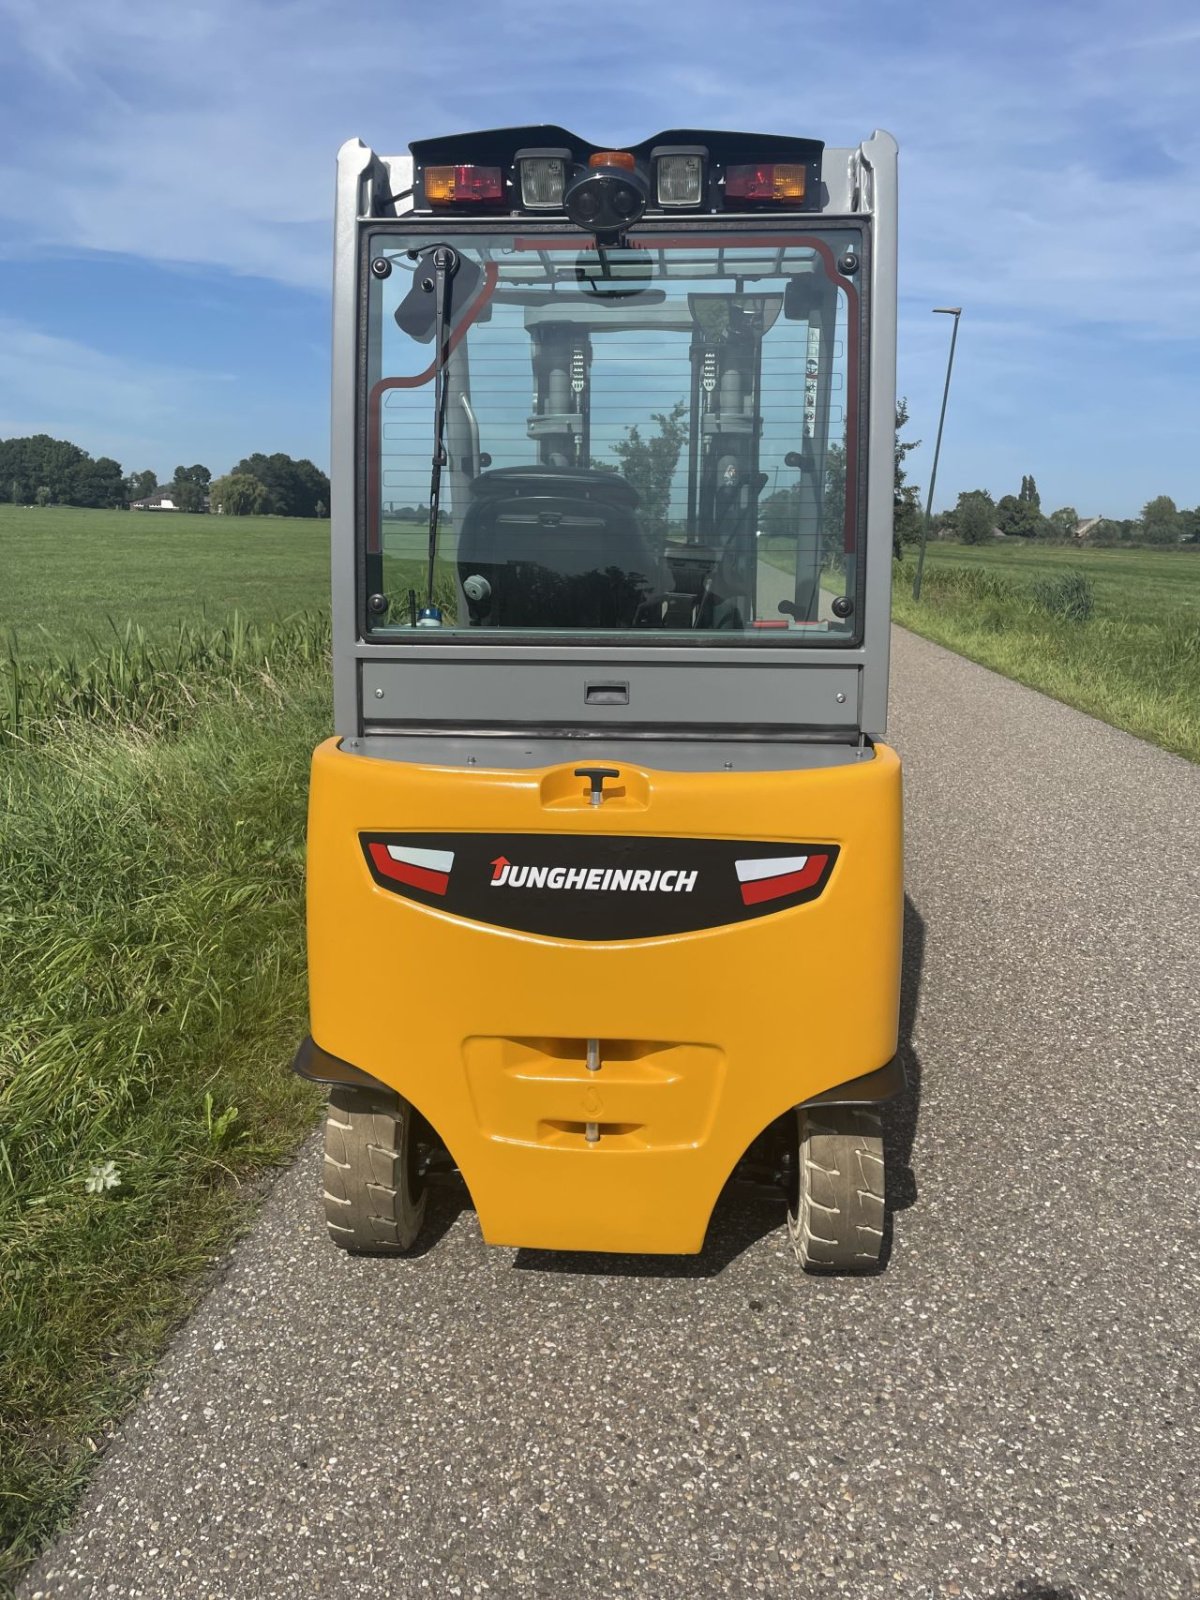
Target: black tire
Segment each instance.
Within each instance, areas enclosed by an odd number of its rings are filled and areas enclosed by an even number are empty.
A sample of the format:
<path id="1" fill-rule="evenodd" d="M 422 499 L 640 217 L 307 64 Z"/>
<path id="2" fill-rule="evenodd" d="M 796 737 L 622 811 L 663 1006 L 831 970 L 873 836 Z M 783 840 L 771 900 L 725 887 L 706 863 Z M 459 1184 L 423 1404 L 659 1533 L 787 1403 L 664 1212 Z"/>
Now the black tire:
<path id="1" fill-rule="evenodd" d="M 355 1254 L 405 1254 L 416 1244 L 424 1219 L 427 1195 L 420 1162 L 419 1131 L 423 1124 L 411 1104 L 395 1093 L 335 1085 L 331 1090 L 325 1130 L 324 1197 L 326 1218 L 331 1240 L 342 1249 Z"/>
<path id="2" fill-rule="evenodd" d="M 884 1189 L 885 1166 L 881 1118 L 877 1112 L 863 1107 L 816 1106 L 796 1109 L 798 1146 L 796 1191 L 788 1220 L 789 1232 L 797 1258 L 806 1271 L 827 1273 L 872 1271 L 878 1267 L 883 1246 L 885 1210 Z"/>

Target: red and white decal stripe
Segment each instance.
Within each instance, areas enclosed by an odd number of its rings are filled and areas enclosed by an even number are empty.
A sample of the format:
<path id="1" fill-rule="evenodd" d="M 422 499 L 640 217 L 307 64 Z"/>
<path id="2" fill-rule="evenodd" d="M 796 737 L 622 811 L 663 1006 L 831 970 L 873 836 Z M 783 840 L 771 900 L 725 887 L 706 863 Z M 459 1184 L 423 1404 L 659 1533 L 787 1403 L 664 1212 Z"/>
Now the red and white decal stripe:
<path id="1" fill-rule="evenodd" d="M 454 859 L 454 852 L 433 850 L 371 842 L 368 847 L 374 864 L 381 875 L 395 881 L 439 895 L 446 895 Z"/>
<path id="2" fill-rule="evenodd" d="M 744 904 L 751 905 L 785 897 L 812 887 L 819 881 L 828 861 L 828 856 L 822 853 L 809 855 L 736 861 L 735 866 Z"/>

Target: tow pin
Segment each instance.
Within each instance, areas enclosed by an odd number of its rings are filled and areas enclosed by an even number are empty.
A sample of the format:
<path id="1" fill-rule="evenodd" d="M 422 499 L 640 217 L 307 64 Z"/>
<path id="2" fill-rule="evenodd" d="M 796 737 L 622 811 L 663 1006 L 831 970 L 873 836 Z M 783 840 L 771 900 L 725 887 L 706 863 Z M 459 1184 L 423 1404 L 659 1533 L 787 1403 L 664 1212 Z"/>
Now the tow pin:
<path id="1" fill-rule="evenodd" d="M 616 779 L 620 777 L 619 769 L 599 767 L 581 767 L 574 770 L 574 776 L 587 778 L 590 784 L 590 805 L 594 807 L 600 806 L 604 800 L 603 785 L 606 779 Z"/>

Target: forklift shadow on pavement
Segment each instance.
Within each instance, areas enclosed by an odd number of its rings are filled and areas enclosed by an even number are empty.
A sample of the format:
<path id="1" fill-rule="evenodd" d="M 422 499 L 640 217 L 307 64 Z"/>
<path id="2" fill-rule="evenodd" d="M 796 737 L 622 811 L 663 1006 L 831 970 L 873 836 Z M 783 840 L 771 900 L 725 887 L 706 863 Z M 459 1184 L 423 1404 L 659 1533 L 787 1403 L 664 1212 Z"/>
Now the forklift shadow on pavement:
<path id="1" fill-rule="evenodd" d="M 883 1114 L 886 1147 L 888 1151 L 886 1187 L 889 1220 L 881 1264 L 885 1266 L 891 1250 L 890 1218 L 894 1212 L 906 1210 L 917 1202 L 918 1190 L 911 1160 L 918 1122 L 921 1096 L 922 1064 L 912 1042 L 923 971 L 925 938 L 925 923 L 909 895 L 905 894 L 898 1056 L 907 1078 L 907 1091 L 886 1107 Z"/>
<path id="2" fill-rule="evenodd" d="M 695 1257 L 558 1251 L 518 1249 L 514 1264 L 520 1270 L 587 1276 L 705 1279 L 715 1277 L 760 1239 L 786 1227 L 789 1187 L 786 1163 L 791 1146 L 786 1116 L 766 1130 L 744 1155 L 721 1194 L 712 1214 L 704 1247 Z M 920 1110 L 921 1066 L 912 1038 L 922 979 L 925 937 L 924 921 L 907 893 L 904 898 L 904 936 L 899 1033 L 897 1056 L 907 1078 L 907 1090 L 884 1110 L 887 1200 L 884 1243 L 878 1267 L 868 1277 L 885 1271 L 893 1246 L 893 1214 L 915 1205 L 919 1193 L 910 1162 Z M 461 1209 L 470 1208 L 470 1198 L 460 1179 Z M 448 1228 L 458 1214 L 457 1208 L 444 1225 Z M 430 1216 L 440 1226 L 441 1209 Z"/>
<path id="3" fill-rule="evenodd" d="M 1082 1600 L 1080 1593 L 1072 1587 L 1059 1585 L 1047 1585 L 1037 1582 L 1030 1583 L 1020 1582 L 1013 1588 L 994 1593 L 988 1600 Z"/>

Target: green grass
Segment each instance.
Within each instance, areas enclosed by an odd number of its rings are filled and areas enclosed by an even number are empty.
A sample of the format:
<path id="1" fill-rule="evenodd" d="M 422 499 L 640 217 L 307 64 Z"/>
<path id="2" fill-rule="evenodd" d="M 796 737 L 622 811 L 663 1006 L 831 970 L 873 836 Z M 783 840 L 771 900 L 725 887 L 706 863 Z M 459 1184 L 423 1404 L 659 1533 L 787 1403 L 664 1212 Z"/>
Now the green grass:
<path id="1" fill-rule="evenodd" d="M 329 523 L 318 519 L 232 518 L 165 513 L 105 512 L 60 507 L 34 508 L 0 505 L 0 640 L 13 634 L 22 660 L 47 659 L 67 649 L 86 657 L 108 647 L 131 618 L 151 640 L 168 636 L 181 625 L 222 624 L 235 610 L 248 622 L 261 623 L 329 606 Z"/>
<path id="2" fill-rule="evenodd" d="M 246 623 L 237 612 L 223 626 L 212 628 L 179 625 L 172 634 L 155 642 L 142 629 L 128 622 L 102 654 L 26 659 L 14 644 L 0 661 L 0 740 L 44 742 L 86 717 L 119 726 L 135 723 L 166 733 L 188 722 L 201 696 L 211 698 L 217 691 L 235 702 L 247 686 L 276 678 L 284 681 L 329 659 L 329 621 L 326 613 L 305 613 L 261 626 Z"/>
<path id="3" fill-rule="evenodd" d="M 69 718 L 46 743 L 7 747 L 0 764 L 0 1274 L 0 1579 L 17 1571 L 65 1515 L 98 1445 L 140 1388 L 169 1330 L 197 1292 L 201 1272 L 253 1213 L 257 1177 L 289 1153 L 315 1119 L 319 1096 L 286 1070 L 306 1017 L 302 892 L 307 759 L 328 723 L 328 668 L 321 657 L 292 671 L 286 689 L 264 672 L 242 682 L 234 704 L 226 683 L 196 675 L 185 728 Z M 106 1192 L 88 1193 L 86 1180 L 110 1163 L 118 1183 Z"/>
<path id="4" fill-rule="evenodd" d="M 1010 544 L 971 547 L 939 543 L 929 546 L 921 602 L 912 601 L 913 557 L 896 569 L 892 611 L 895 621 L 978 662 L 1188 759 L 1200 762 L 1200 550 L 1073 549 Z M 1045 592 L 1070 580 L 1092 593 L 1095 606 L 1088 620 L 1072 621 L 1045 608 Z"/>
<path id="5" fill-rule="evenodd" d="M 293 1150 L 316 1117 L 321 1095 L 287 1071 L 307 1023 L 302 891 L 308 758 L 330 725 L 329 620 L 322 599 L 326 525 L 61 512 L 1 547 L 14 589 L 42 604 L 56 591 L 44 563 L 69 557 L 73 569 L 59 583 L 66 649 L 39 631 L 18 630 L 0 664 L 0 1592 L 67 1515 L 96 1451 L 143 1384 L 170 1329 L 201 1290 L 204 1270 L 254 1214 L 263 1174 Z M 402 549 L 388 576 L 401 589 L 420 581 L 421 566 Z M 110 634 L 89 647 L 87 628 L 110 605 Z M 287 585 L 267 580 L 296 553 L 290 572 Z M 443 576 L 437 599 L 447 606 L 454 592 Z"/>
<path id="6" fill-rule="evenodd" d="M 309 754 L 329 727 L 327 524 L 0 508 L 1 618 L 10 641 L 0 667 L 0 1590 L 66 1515 L 97 1448 L 140 1388 L 169 1331 L 199 1290 L 205 1268 L 253 1214 L 262 1174 L 287 1155 L 314 1121 L 320 1096 L 286 1070 L 307 1018 L 303 940 L 303 831 Z M 117 1186 L 89 1194 L 88 1176 L 109 1170 Z"/>
<path id="7" fill-rule="evenodd" d="M 1094 584 L 1099 614 L 1112 616 L 1144 615 L 1159 611 L 1187 611 L 1200 621 L 1200 549 L 1095 548 L 1045 544 L 1029 541 L 995 541 L 982 547 L 935 541 L 928 545 L 926 571 L 947 565 L 982 569 L 1021 581 L 1073 572 L 1084 572 Z"/>

